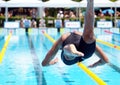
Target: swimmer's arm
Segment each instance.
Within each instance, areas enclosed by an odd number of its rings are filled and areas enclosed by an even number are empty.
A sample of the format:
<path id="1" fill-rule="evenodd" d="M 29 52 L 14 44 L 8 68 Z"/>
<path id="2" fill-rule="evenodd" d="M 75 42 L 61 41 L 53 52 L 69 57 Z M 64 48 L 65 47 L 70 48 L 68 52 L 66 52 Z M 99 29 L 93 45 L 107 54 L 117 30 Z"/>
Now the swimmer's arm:
<path id="1" fill-rule="evenodd" d="M 82 36 L 82 32 L 76 31 L 73 32 L 75 33 Z"/>
<path id="2" fill-rule="evenodd" d="M 89 66 L 91 67 L 95 67 L 99 65 L 102 65 L 106 63 L 109 63 L 108 57 L 107 57 L 101 48 L 97 45 L 96 44 L 96 49 L 95 53 L 100 59 L 100 60 Z"/>
<path id="3" fill-rule="evenodd" d="M 49 51 L 45 57 L 45 58 L 42 62 L 42 66 L 48 66 L 52 64 L 54 64 L 58 61 L 57 57 L 54 61 L 53 59 L 58 51 L 62 46 L 63 41 L 67 39 L 66 38 L 70 35 L 70 33 L 66 33 L 64 34 L 54 43 L 52 47 Z"/>
<path id="4" fill-rule="evenodd" d="M 59 38 L 53 45 L 52 47 L 47 54 L 45 58 L 42 62 L 42 66 L 47 66 L 51 65 L 51 63 L 52 59 L 53 59 L 60 48 L 62 43 L 62 38 Z"/>

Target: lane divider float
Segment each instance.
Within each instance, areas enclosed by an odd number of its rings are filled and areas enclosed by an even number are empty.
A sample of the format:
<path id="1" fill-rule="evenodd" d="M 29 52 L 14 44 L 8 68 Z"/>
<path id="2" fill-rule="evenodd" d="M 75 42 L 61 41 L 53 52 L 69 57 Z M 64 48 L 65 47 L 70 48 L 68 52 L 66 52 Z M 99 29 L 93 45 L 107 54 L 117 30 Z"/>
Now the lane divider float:
<path id="1" fill-rule="evenodd" d="M 86 73 L 99 85 L 107 85 L 107 83 L 103 81 L 103 80 L 90 70 L 83 64 L 80 62 L 78 62 L 78 66 Z"/>
<path id="2" fill-rule="evenodd" d="M 4 56 L 9 43 L 10 39 L 12 35 L 12 33 L 11 31 L 7 38 L 5 43 L 4 44 L 4 45 L 0 53 L 0 65 L 2 63 L 3 59 Z"/>
<path id="3" fill-rule="evenodd" d="M 108 42 L 98 39 L 96 39 L 97 42 L 107 46 L 115 49 L 120 50 L 120 46 L 118 46 L 114 44 Z M 103 32 L 110 34 L 116 34 L 108 30 L 106 30 Z"/>
<path id="4" fill-rule="evenodd" d="M 103 31 L 109 34 L 113 34 L 111 31 L 107 30 Z"/>
<path id="5" fill-rule="evenodd" d="M 110 30 L 106 30 L 103 32 L 110 34 L 115 34 L 120 35 L 120 33 L 111 32 Z"/>
<path id="6" fill-rule="evenodd" d="M 107 85 L 106 82 L 105 82 L 94 73 L 90 70 L 83 64 L 82 64 L 80 61 L 77 65 L 86 73 L 99 85 Z M 55 41 L 55 40 L 45 32 L 43 30 L 42 32 L 46 38 L 47 37 L 53 44 Z"/>
<path id="7" fill-rule="evenodd" d="M 114 48 L 118 50 L 120 50 L 120 46 L 118 46 L 114 44 L 107 42 L 104 41 L 99 39 L 96 39 L 97 42 L 107 46 L 110 47 Z"/>

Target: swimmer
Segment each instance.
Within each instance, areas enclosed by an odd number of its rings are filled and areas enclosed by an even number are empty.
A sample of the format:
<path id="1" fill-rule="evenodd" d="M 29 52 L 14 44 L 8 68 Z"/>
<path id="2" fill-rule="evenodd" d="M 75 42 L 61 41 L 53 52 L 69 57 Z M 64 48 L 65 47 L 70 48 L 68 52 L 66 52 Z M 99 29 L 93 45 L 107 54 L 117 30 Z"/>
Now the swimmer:
<path id="1" fill-rule="evenodd" d="M 77 31 L 73 32 L 69 32 L 64 34 L 53 44 L 52 48 L 51 48 L 42 62 L 42 66 L 48 66 L 56 63 L 57 61 L 58 63 L 58 58 L 54 59 L 55 56 L 58 51 L 58 50 L 62 48 L 61 57 L 62 61 L 67 65 L 72 65 L 78 62 L 81 62 L 88 58 L 89 58 L 93 55 L 94 51 L 98 56 L 99 58 L 100 56 L 100 60 L 89 66 L 90 67 L 94 67 L 100 65 L 102 65 L 109 62 L 108 58 L 107 57 L 101 48 L 97 45 L 96 44 L 96 40 L 94 34 L 94 9 L 93 4 L 94 4 L 93 0 L 87 0 L 87 5 L 85 19 L 85 24 L 83 33 Z"/>

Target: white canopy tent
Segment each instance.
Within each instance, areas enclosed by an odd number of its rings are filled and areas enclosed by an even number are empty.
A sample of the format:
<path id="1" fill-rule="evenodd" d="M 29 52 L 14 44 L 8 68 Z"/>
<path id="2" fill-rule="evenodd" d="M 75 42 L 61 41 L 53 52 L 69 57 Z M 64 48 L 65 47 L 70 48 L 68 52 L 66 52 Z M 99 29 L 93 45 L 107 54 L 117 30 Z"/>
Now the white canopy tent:
<path id="1" fill-rule="evenodd" d="M 94 0 L 94 7 L 114 7 L 115 5 L 116 4 L 108 0 Z M 87 5 L 87 0 L 84 0 L 80 2 L 80 7 L 86 7 Z"/>
<path id="2" fill-rule="evenodd" d="M 50 7 L 48 8 L 52 7 L 50 8 L 54 7 L 52 8 L 58 8 L 58 7 L 62 8 L 67 7 L 79 7 L 79 2 L 75 2 L 70 0 L 52 0 L 48 1 L 44 3 L 44 7 Z"/>
<path id="3" fill-rule="evenodd" d="M 2 0 L 0 0 L 0 7 L 5 7 L 6 6 L 6 2 Z"/>
<path id="4" fill-rule="evenodd" d="M 120 7 L 120 0 L 119 0 L 115 2 L 115 7 Z"/>
<path id="5" fill-rule="evenodd" d="M 25 1 L 21 0 L 12 0 L 5 2 L 1 0 L 0 1 L 0 7 L 5 7 L 6 8 L 5 11 L 6 22 L 8 19 L 7 15 L 8 11 L 8 8 L 13 7 L 43 7 L 43 2 L 38 0 L 23 0 Z"/>
<path id="6" fill-rule="evenodd" d="M 5 6 L 10 7 L 55 7 L 53 8 L 57 7 L 55 8 L 59 7 L 63 7 L 61 8 L 68 7 L 86 7 L 87 5 L 87 0 L 84 0 L 80 2 L 75 2 L 71 0 L 51 0 L 43 3 L 42 1 L 38 0 L 23 0 L 25 1 L 21 0 L 11 0 L 7 2 L 5 2 L 1 0 L 0 1 L 0 7 L 7 7 Z M 114 3 L 108 0 L 94 0 L 94 7 L 115 7 L 115 6 L 119 7 L 120 5 L 120 0 Z"/>
<path id="7" fill-rule="evenodd" d="M 38 0 L 23 0 L 25 1 L 21 0 L 11 0 L 6 3 L 7 7 L 42 7 L 43 6 L 43 2 Z"/>

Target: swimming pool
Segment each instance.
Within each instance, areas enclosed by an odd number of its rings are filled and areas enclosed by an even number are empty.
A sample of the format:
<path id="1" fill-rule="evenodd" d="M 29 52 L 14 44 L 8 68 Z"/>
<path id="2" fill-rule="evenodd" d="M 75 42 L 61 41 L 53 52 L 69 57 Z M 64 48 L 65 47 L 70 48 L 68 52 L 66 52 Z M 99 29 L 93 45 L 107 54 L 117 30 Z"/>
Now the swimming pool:
<path id="1" fill-rule="evenodd" d="M 60 56 L 61 50 L 57 53 L 56 57 L 59 57 L 59 61 L 57 64 L 47 67 L 43 67 L 42 68 L 41 63 L 49 49 L 50 49 L 53 43 L 42 33 L 43 30 L 51 37 L 55 40 L 59 38 L 60 34 L 57 33 L 56 29 L 30 29 L 29 31 L 29 35 L 27 35 L 24 31 L 24 29 L 18 29 L 15 31 L 13 31 L 9 41 L 8 40 L 7 41 L 10 31 L 5 29 L 2 29 L 0 33 L 0 50 L 2 51 L 3 47 L 4 49 L 4 44 L 8 41 L 8 45 L 6 49 L 5 48 L 5 53 L 0 64 L 0 85 L 102 85 L 100 84 L 99 84 L 90 76 L 82 69 L 76 64 L 71 66 L 67 66 L 61 61 Z M 99 66 L 95 68 L 89 68 L 90 72 L 91 70 L 96 75 L 108 85 L 119 85 L 120 79 L 120 63 L 119 58 L 120 60 L 120 54 L 118 49 L 107 46 L 102 43 L 102 45 L 99 41 L 97 44 L 101 46 L 104 51 L 109 58 L 111 64 L 108 65 L 106 64 L 102 66 Z M 114 44 L 117 41 L 113 41 L 111 37 L 113 36 L 113 35 L 101 32 L 101 30 L 97 30 L 96 33 L 98 39 Z M 90 58 L 88 59 L 83 62 L 82 63 L 86 66 L 93 63 L 97 60 L 99 59 L 95 54 Z M 119 46 L 119 42 L 115 45 Z M 66 30 L 64 32 L 68 31 L 70 30 Z"/>

